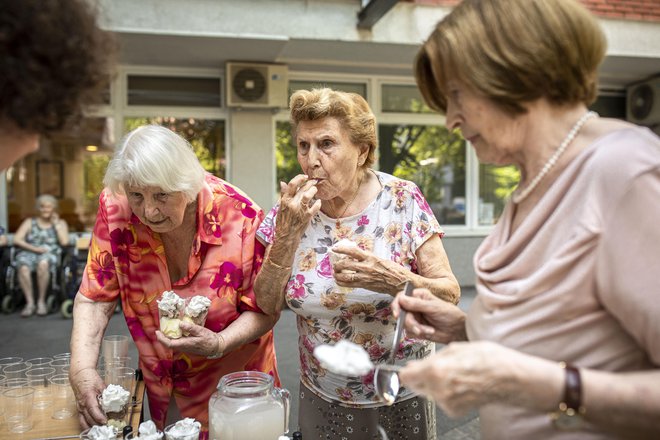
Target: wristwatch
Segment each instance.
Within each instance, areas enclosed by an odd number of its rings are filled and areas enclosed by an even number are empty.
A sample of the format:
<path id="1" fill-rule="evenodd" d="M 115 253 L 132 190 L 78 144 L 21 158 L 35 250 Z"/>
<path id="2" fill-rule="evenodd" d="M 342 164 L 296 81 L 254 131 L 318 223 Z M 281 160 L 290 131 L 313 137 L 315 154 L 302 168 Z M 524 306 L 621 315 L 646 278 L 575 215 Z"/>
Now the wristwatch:
<path id="1" fill-rule="evenodd" d="M 565 381 L 564 396 L 562 401 L 559 405 L 558 411 L 551 414 L 552 423 L 557 429 L 567 431 L 581 429 L 584 425 L 583 415 L 587 412 L 582 404 L 582 390 L 581 379 L 579 369 L 564 362 L 560 362 L 560 367 L 565 370 Z"/>

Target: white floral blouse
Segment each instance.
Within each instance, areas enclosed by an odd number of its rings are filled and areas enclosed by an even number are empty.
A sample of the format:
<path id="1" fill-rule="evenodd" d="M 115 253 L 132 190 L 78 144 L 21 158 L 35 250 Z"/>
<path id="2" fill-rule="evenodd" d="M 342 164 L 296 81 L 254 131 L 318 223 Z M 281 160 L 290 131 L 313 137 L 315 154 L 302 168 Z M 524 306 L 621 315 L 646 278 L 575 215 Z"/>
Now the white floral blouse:
<path id="1" fill-rule="evenodd" d="M 333 344 L 341 339 L 347 339 L 364 347 L 375 364 L 385 362 L 389 355 L 394 334 L 395 321 L 391 315 L 392 296 L 360 288 L 355 289 L 340 287 L 335 283 L 329 258 L 329 248 L 338 241 L 345 238 L 354 241 L 360 248 L 372 252 L 378 257 L 392 260 L 416 273 L 415 252 L 424 242 L 435 234 L 442 236 L 443 232 L 421 192 L 415 184 L 381 172 L 376 172 L 382 188 L 379 194 L 364 211 L 353 216 L 340 219 L 341 225 L 337 228 L 336 221 L 320 212 L 313 218 L 303 236 L 294 259 L 292 274 L 287 286 L 286 299 L 288 305 L 297 315 L 301 371 L 301 382 L 325 400 L 353 407 L 372 407 L 383 406 L 374 395 L 373 372 L 363 377 L 341 377 L 322 368 L 313 355 L 314 347 L 323 344 Z M 434 352 L 434 344 L 427 341 L 405 338 L 397 356 L 397 363 L 425 357 Z M 266 245 L 272 243 L 279 204 L 265 218 L 256 234 Z M 412 397 L 409 391 L 404 390 L 399 395 L 399 401 Z"/>

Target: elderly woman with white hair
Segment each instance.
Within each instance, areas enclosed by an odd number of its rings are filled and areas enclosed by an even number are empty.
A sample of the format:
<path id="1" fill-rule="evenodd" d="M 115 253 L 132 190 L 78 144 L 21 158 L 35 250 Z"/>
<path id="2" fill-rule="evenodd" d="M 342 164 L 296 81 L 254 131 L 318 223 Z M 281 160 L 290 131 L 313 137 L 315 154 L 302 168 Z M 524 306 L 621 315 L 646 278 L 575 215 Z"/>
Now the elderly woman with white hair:
<path id="1" fill-rule="evenodd" d="M 44 194 L 37 197 L 36 202 L 37 216 L 25 219 L 15 233 L 13 243 L 18 249 L 15 256 L 15 264 L 17 268 L 19 285 L 25 298 L 25 306 L 21 313 L 21 317 L 31 317 L 35 312 L 39 316 L 44 316 L 49 313 L 45 301 L 50 279 L 50 269 L 58 265 L 62 252 L 62 247 L 68 244 L 69 239 L 67 223 L 57 215 L 58 201 L 53 195 Z M 37 291 L 38 297 L 35 305 L 32 276 L 36 271 Z"/>
<path id="2" fill-rule="evenodd" d="M 208 401 L 220 378 L 227 373 L 245 370 L 255 370 L 271 374 L 279 385 L 272 330 L 277 318 L 263 314 L 256 305 L 253 289 L 253 281 L 260 266 L 264 249 L 255 238 L 257 228 L 263 217 L 263 211 L 239 190 L 226 182 L 204 171 L 188 142 L 167 128 L 156 126 L 143 126 L 128 134 L 109 165 L 104 180 L 107 188 L 102 192 L 87 264 L 74 308 L 74 322 L 71 340 L 71 360 L 70 377 L 83 427 L 105 423 L 106 419 L 97 402 L 97 395 L 106 387 L 96 369 L 102 337 L 117 300 L 121 299 L 125 318 L 139 353 L 139 363 L 145 378 L 151 417 L 159 428 L 182 417 L 193 417 L 202 423 L 204 431 L 208 429 Z M 211 302 L 205 326 L 181 322 L 181 329 L 187 337 L 172 340 L 160 332 L 157 301 L 165 291 L 173 291 L 183 299 L 201 295 Z"/>

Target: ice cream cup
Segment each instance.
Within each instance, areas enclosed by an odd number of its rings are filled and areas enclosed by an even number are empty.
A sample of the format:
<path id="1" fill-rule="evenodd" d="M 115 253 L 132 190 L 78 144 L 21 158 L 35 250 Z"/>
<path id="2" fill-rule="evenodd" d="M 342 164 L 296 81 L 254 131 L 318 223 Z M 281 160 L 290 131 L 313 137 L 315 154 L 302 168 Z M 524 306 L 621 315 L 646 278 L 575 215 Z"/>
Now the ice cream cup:
<path id="1" fill-rule="evenodd" d="M 195 296 L 186 300 L 186 306 L 184 310 L 184 315 L 182 320 L 200 326 L 204 326 L 211 303 L 209 299 L 203 296 Z M 190 335 L 184 331 L 182 335 L 187 336 Z"/>
<path id="2" fill-rule="evenodd" d="M 133 440 L 137 439 L 152 440 L 160 440 L 164 439 L 164 433 L 157 429 L 153 421 L 148 421 L 141 423 L 137 431 L 133 431 L 124 437 L 124 440 Z"/>
<path id="3" fill-rule="evenodd" d="M 201 429 L 199 422 L 193 421 L 190 423 L 184 423 L 192 419 L 186 419 L 170 425 L 164 428 L 165 440 L 199 440 L 199 437 Z"/>
<path id="4" fill-rule="evenodd" d="M 95 440 L 96 436 L 90 435 L 90 432 L 95 428 L 99 429 L 97 428 L 99 427 L 93 427 L 86 429 L 80 434 L 79 439 L 84 440 Z M 115 428 L 113 428 L 114 432 L 114 437 L 107 437 L 110 438 L 116 438 L 118 437 L 118 433 L 119 431 Z"/>
<path id="5" fill-rule="evenodd" d="M 171 317 L 159 311 L 159 327 L 161 332 L 166 336 L 171 339 L 178 339 L 182 337 L 182 331 L 180 328 L 181 319 L 177 316 L 178 317 Z"/>
<path id="6" fill-rule="evenodd" d="M 177 339 L 183 336 L 180 328 L 180 324 L 185 306 L 185 301 L 173 291 L 165 291 L 159 300 L 157 301 L 159 314 L 159 327 L 161 332 L 170 339 Z"/>
<path id="7" fill-rule="evenodd" d="M 108 420 L 107 425 L 114 427 L 120 432 L 126 424 L 126 418 L 128 411 L 130 396 L 130 392 L 126 391 L 123 387 L 115 385 L 110 385 L 105 389 L 103 394 L 97 396 L 100 408 L 103 410 Z M 106 402 L 103 396 L 110 390 L 109 396 L 106 395 Z"/>

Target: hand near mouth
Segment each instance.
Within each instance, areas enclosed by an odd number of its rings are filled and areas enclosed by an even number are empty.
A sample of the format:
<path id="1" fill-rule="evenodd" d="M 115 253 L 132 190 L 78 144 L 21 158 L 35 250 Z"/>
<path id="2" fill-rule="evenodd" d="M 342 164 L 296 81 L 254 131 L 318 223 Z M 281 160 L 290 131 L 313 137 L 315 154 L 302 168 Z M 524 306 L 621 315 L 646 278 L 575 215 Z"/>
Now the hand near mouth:
<path id="1" fill-rule="evenodd" d="M 321 201 L 315 198 L 317 191 L 317 187 L 318 179 L 311 179 L 305 175 L 301 174 L 296 176 L 288 183 L 280 182 L 281 191 L 280 202 L 280 207 L 277 219 L 276 234 L 293 235 L 300 238 L 310 221 L 321 208 Z"/>

